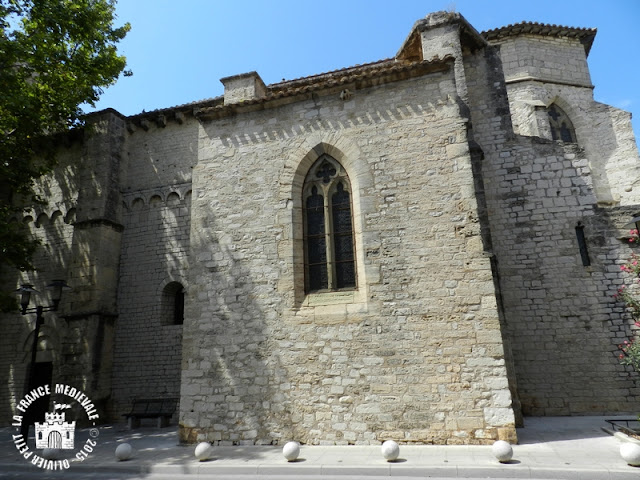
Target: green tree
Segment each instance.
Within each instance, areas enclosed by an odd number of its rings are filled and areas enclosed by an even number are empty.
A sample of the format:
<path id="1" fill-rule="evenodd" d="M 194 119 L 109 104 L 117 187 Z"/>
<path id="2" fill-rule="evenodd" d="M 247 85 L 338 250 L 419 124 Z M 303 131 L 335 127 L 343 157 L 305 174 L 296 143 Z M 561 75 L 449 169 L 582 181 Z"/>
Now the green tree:
<path id="1" fill-rule="evenodd" d="M 33 196 L 34 180 L 51 170 L 55 165 L 54 149 L 46 147 L 57 135 L 83 125 L 82 104 L 94 105 L 105 88 L 113 84 L 122 73 L 126 74 L 126 58 L 118 54 L 116 47 L 130 29 L 130 24 L 115 27 L 115 0 L 0 0 L 0 276 L 13 269 L 32 270 L 31 258 L 38 244 L 14 222 L 8 221 L 15 212 L 17 198 L 26 198 L 30 201 L 44 201 Z M 12 303 L 0 292 L 0 309 L 6 310 Z"/>
<path id="2" fill-rule="evenodd" d="M 631 365 L 636 372 L 640 374 L 640 337 L 637 329 L 640 329 L 640 298 L 639 294 L 640 280 L 640 255 L 634 252 L 632 252 L 628 260 L 620 266 L 620 271 L 630 274 L 634 281 L 632 285 L 628 286 L 624 285 L 620 287 L 614 297 L 618 301 L 624 303 L 627 311 L 634 321 L 634 329 L 630 340 L 625 340 L 619 346 L 620 351 L 619 356 L 620 363 L 624 365 Z M 631 229 L 628 242 L 632 245 L 640 245 L 640 235 L 638 229 Z"/>

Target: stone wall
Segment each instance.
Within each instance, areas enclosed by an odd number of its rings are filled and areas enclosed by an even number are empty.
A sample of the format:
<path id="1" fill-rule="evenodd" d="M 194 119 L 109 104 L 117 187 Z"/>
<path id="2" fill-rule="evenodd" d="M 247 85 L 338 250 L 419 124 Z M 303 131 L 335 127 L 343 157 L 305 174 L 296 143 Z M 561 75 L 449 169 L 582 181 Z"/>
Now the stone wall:
<path id="1" fill-rule="evenodd" d="M 456 98 L 452 70 L 412 80 L 359 90 L 346 102 L 336 94 L 318 95 L 295 104 L 203 123 L 200 140 L 200 159 L 194 173 L 191 244 L 194 258 L 191 273 L 199 281 L 191 287 L 184 334 L 181 421 L 181 438 L 188 441 L 207 440 L 219 443 L 275 443 L 293 439 L 313 444 L 367 444 L 390 438 L 404 442 L 475 443 L 514 437 L 515 432 L 489 259 L 483 253 L 465 125 Z M 354 191 L 353 205 L 359 286 L 356 292 L 304 295 L 302 277 L 301 185 L 306 171 L 320 154 L 329 153 L 345 167 Z"/>
<path id="2" fill-rule="evenodd" d="M 530 34 L 522 34 L 502 40 L 498 40 L 492 43 L 500 46 L 500 53 L 505 74 L 504 78 L 506 83 L 534 78 L 544 82 L 592 87 L 585 49 L 579 39 L 559 35 L 551 36 L 546 36 Z"/>
<path id="3" fill-rule="evenodd" d="M 189 245 L 191 184 L 182 184 L 178 189 L 176 185 L 164 199 L 156 193 L 142 196 L 138 192 L 127 196 L 124 219 L 123 247 L 121 257 L 120 286 L 118 297 L 120 308 L 116 334 L 113 379 L 113 418 L 128 412 L 134 398 L 160 398 L 180 396 L 180 384 L 182 325 L 173 323 L 172 304 L 163 304 L 163 291 L 174 281 L 188 290 Z"/>
<path id="4" fill-rule="evenodd" d="M 618 268 L 630 252 L 622 226 L 638 213 L 640 165 L 628 113 L 594 102 L 583 42 L 560 35 L 512 35 L 489 43 L 457 14 L 439 13 L 418 23 L 393 62 L 382 62 L 265 87 L 256 72 L 225 78 L 225 97 L 126 118 L 111 110 L 91 117 L 94 128 L 79 141 L 60 149 L 60 166 L 38 184 L 49 206 L 30 210 L 21 222 L 43 241 L 34 272 L 17 276 L 8 288 L 31 282 L 41 291 L 52 279 L 65 278 L 73 287 L 56 314 L 47 314 L 39 344 L 38 361 L 54 363 L 53 379 L 83 389 L 99 407 L 102 418 L 119 421 L 136 397 L 180 397 L 179 430 L 182 441 L 206 440 L 220 444 L 276 444 L 292 439 L 311 444 L 373 444 L 390 438 L 405 443 L 490 443 L 499 437 L 513 441 L 520 413 L 542 415 L 632 412 L 639 393 L 630 370 L 617 364 L 617 345 L 632 332 L 631 321 L 611 295 L 627 281 Z M 351 186 L 357 289 L 311 294 L 305 292 L 302 188 L 307 171 L 321 155 L 330 155 L 345 168 Z M 7 420 L 22 393 L 32 341 L 33 317 L 7 314 L 2 320 L 5 334 L 0 341 L 0 417 Z M 556 102 L 574 122 L 578 144 L 552 142 L 541 111 Z M 171 297 L 180 286 L 187 292 L 184 326 L 173 323 Z M 584 233 L 588 257 L 579 249 L 578 230 Z"/>
<path id="5" fill-rule="evenodd" d="M 492 230 L 510 233 L 493 237 L 499 268 L 508 332 L 514 354 L 520 398 L 525 415 L 560 415 L 584 413 L 600 414 L 615 411 L 632 411 L 638 391 L 617 361 L 617 346 L 622 340 L 621 306 L 615 304 L 612 296 L 622 281 L 619 274 L 619 264 L 628 254 L 619 240 L 615 225 L 622 225 L 621 218 L 608 222 L 611 213 L 594 208 L 595 200 L 587 159 L 576 146 L 561 147 L 551 142 L 522 139 L 501 160 L 485 167 L 485 186 L 489 205 Z M 583 265 L 576 234 L 578 226 L 583 226 L 589 251 L 590 265 Z"/>
<path id="6" fill-rule="evenodd" d="M 574 126 L 578 144 L 584 149 L 587 155 L 597 201 L 601 205 L 629 205 L 640 204 L 640 189 L 637 184 L 640 173 L 637 147 L 632 131 L 629 113 L 594 101 L 584 44 L 578 38 L 562 38 L 537 35 L 524 35 L 515 37 L 508 37 L 494 42 L 501 58 L 515 132 L 524 135 L 551 139 L 545 107 L 555 103 L 566 112 Z"/>
<path id="7" fill-rule="evenodd" d="M 68 210 L 62 205 L 53 204 L 50 210 L 32 210 L 22 220 L 33 235 L 42 242 L 42 248 L 33 260 L 38 272 L 16 278 L 15 284 L 3 284 L 4 289 L 10 291 L 25 283 L 32 283 L 40 293 L 32 296 L 32 305 L 49 305 L 51 300 L 46 287 L 52 280 L 65 277 L 73 233 L 74 210 Z M 0 417 L 7 425 L 13 413 L 14 405 L 22 398 L 27 382 L 28 368 L 31 358 L 36 315 L 34 313 L 23 316 L 16 314 L 2 316 L 3 334 L 0 338 Z M 63 374 L 61 366 L 64 359 L 61 349 L 68 331 L 65 321 L 55 313 L 44 313 L 44 325 L 41 325 L 36 362 L 54 362 L 53 380 L 60 380 Z M 68 305 L 63 302 L 62 312 Z"/>
<path id="8" fill-rule="evenodd" d="M 613 295 L 622 281 L 618 266 L 629 254 L 627 245 L 619 241 L 622 226 L 630 220 L 638 203 L 638 155 L 635 141 L 630 141 L 630 123 L 626 113 L 595 102 L 586 65 L 585 47 L 576 39 L 553 38 L 530 35 L 496 41 L 504 73 L 515 132 L 521 134 L 502 146 L 500 155 L 483 161 L 483 177 L 505 314 L 505 326 L 513 351 L 519 395 L 525 415 L 558 415 L 633 411 L 638 391 L 628 373 L 617 361 L 618 344 L 630 335 L 629 320 L 622 313 L 621 305 L 614 302 Z M 551 141 L 546 112 L 536 113 L 554 102 L 570 116 L 579 144 L 565 145 Z M 579 250 L 576 227 L 584 231 L 590 264 L 585 266 Z M 549 62 L 568 65 L 565 70 L 549 75 Z M 588 365 L 588 378 L 584 378 L 584 365 Z"/>
<path id="9" fill-rule="evenodd" d="M 197 148 L 197 123 L 192 119 L 182 124 L 171 122 L 165 124 L 143 123 L 145 128 L 135 126 L 135 120 L 129 123 L 130 132 L 126 139 L 127 164 L 123 176 L 123 223 L 124 227 L 120 260 L 121 264 L 118 294 L 119 314 L 116 329 L 111 418 L 118 419 L 130 410 L 134 398 L 180 397 L 180 384 L 182 325 L 173 323 L 172 302 L 164 302 L 166 290 L 177 284 L 189 291 L 191 192 L 191 171 L 196 162 Z"/>
<path id="10" fill-rule="evenodd" d="M 46 287 L 54 280 L 62 278 L 73 285 L 71 272 L 79 241 L 74 225 L 77 219 L 77 200 L 82 189 L 80 179 L 87 163 L 85 159 L 86 143 L 76 138 L 58 152 L 59 165 L 55 172 L 41 180 L 36 186 L 36 192 L 47 200 L 46 204 L 34 206 L 25 210 L 22 218 L 16 218 L 41 244 L 33 260 L 35 270 L 30 272 L 18 272 L 1 287 L 7 290 L 14 290 L 22 284 L 32 284 L 39 293 L 32 294 L 30 308 L 37 305 L 48 306 L 52 304 L 50 292 Z M 94 339 L 98 320 L 89 320 L 86 325 L 79 325 L 74 321 L 65 320 L 68 315 L 79 312 L 85 304 L 81 289 L 64 293 L 58 312 L 45 312 L 37 344 L 36 363 L 53 363 L 52 382 L 66 383 L 72 377 L 75 385 L 93 395 L 97 404 L 106 397 L 101 390 L 105 385 L 110 390 L 109 379 L 102 378 L 92 367 L 96 344 Z M 7 424 L 14 412 L 13 408 L 25 393 L 33 343 L 36 314 L 30 313 L 23 316 L 19 314 L 6 314 L 2 316 L 3 335 L 0 341 L 0 359 L 1 371 L 0 414 Z M 110 371 L 104 373 L 109 377 Z"/>

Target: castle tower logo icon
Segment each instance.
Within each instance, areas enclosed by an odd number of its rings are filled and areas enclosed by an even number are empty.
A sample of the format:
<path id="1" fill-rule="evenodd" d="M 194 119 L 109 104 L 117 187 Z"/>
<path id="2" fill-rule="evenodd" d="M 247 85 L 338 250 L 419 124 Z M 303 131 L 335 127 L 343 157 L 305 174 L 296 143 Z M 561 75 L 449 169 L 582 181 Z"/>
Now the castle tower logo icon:
<path id="1" fill-rule="evenodd" d="M 35 421 L 36 448 L 41 449 L 47 448 L 66 449 L 74 449 L 75 429 L 76 424 L 75 420 L 71 422 L 65 422 L 65 412 L 57 413 L 58 410 L 71 408 L 71 405 L 54 403 L 54 411 L 50 413 L 45 413 L 45 421 L 41 423 Z"/>
<path id="2" fill-rule="evenodd" d="M 88 459 L 94 451 L 99 433 L 97 426 L 99 415 L 93 401 L 80 390 L 65 384 L 55 384 L 52 389 L 50 385 L 42 385 L 30 391 L 15 405 L 17 415 L 13 416 L 12 426 L 16 428 L 16 434 L 12 435 L 18 454 L 35 467 L 46 470 L 65 470 Z M 63 400 L 53 401 L 51 411 L 44 412 L 44 420 L 32 422 L 35 428 L 35 449 L 30 439 L 23 436 L 22 425 L 32 417 L 28 412 L 41 399 L 49 400 L 51 395 L 55 399 L 69 397 Z M 86 428 L 76 429 L 77 424 L 76 419 Z M 77 419 L 67 418 L 75 415 Z"/>

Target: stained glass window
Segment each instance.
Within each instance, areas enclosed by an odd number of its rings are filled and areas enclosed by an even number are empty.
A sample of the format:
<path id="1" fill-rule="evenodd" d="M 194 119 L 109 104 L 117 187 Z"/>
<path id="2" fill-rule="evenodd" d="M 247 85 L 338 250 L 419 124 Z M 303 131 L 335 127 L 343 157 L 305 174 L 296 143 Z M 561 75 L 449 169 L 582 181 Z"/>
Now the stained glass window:
<path id="1" fill-rule="evenodd" d="M 576 143 L 577 141 L 574 128 L 569 118 L 563 110 L 555 104 L 553 104 L 547 108 L 552 137 L 553 140 L 559 140 L 566 142 Z"/>
<path id="2" fill-rule="evenodd" d="M 310 169 L 304 183 L 304 207 L 305 280 L 306 292 L 329 291 L 356 288 L 356 272 L 353 233 L 350 185 L 346 173 L 340 164 L 328 155 L 323 155 Z"/>
<path id="3" fill-rule="evenodd" d="M 351 212 L 350 195 L 345 189 L 341 180 L 337 185 L 337 191 L 332 196 L 332 202 L 331 207 L 333 219 L 334 249 L 334 256 L 337 288 L 354 287 L 355 283 L 354 257 Z"/>
<path id="4" fill-rule="evenodd" d="M 308 276 L 308 284 L 309 290 L 319 290 L 328 288 L 326 243 L 326 236 L 324 206 L 324 197 L 316 192 L 318 187 L 314 186 L 306 202 L 306 238 L 307 254 Z"/>

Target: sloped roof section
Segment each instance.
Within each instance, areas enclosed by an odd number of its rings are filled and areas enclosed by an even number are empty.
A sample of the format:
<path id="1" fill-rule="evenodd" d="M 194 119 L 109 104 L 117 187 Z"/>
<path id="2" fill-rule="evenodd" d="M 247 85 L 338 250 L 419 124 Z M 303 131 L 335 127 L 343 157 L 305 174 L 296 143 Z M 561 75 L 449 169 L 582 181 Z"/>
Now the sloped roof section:
<path id="1" fill-rule="evenodd" d="M 446 25 L 459 25 L 460 39 L 462 46 L 474 50 L 485 47 L 487 42 L 474 27 L 467 21 L 465 17 L 456 12 L 440 11 L 429 14 L 424 18 L 417 21 L 396 55 L 397 59 L 412 61 L 418 61 L 424 59 L 430 55 L 429 53 L 425 54 L 422 50 L 421 33 L 430 29 L 441 28 Z"/>
<path id="2" fill-rule="evenodd" d="M 597 32 L 596 28 L 582 28 L 523 21 L 519 23 L 513 24 L 482 32 L 481 35 L 489 42 L 507 37 L 518 36 L 524 34 L 528 34 L 544 36 L 565 37 L 578 39 L 584 47 L 586 55 L 588 56 Z"/>
<path id="3" fill-rule="evenodd" d="M 300 78 L 278 82 L 266 86 L 266 95 L 237 104 L 225 105 L 222 96 L 188 103 L 182 105 L 145 112 L 126 117 L 130 128 L 134 129 L 136 125 L 146 130 L 148 122 L 155 122 L 164 127 L 167 119 L 174 119 L 181 123 L 185 115 L 201 118 L 216 118 L 236 112 L 267 108 L 271 105 L 288 103 L 301 96 L 308 95 L 322 90 L 349 87 L 357 89 L 393 82 L 432 73 L 441 72 L 449 69 L 453 58 L 445 54 L 442 58 L 436 57 L 427 61 L 409 61 L 391 58 L 353 66 Z"/>
<path id="4" fill-rule="evenodd" d="M 225 104 L 194 106 L 194 114 L 200 118 L 215 118 L 233 112 L 254 110 L 263 108 L 267 105 L 282 102 L 287 103 L 288 99 L 294 99 L 301 95 L 305 95 L 325 89 L 340 88 L 344 86 L 351 86 L 356 89 L 393 82 L 427 74 L 449 70 L 449 62 L 453 61 L 453 57 L 446 55 L 442 58 L 437 57 L 428 61 L 419 61 L 411 62 L 388 59 L 301 78 L 268 85 L 266 96 L 245 101 L 240 104 L 224 105 Z"/>

